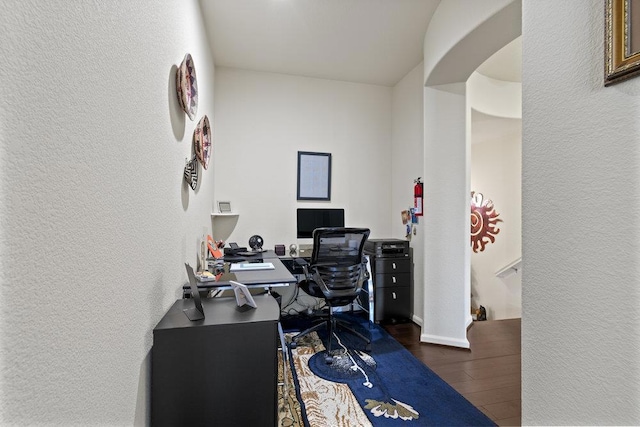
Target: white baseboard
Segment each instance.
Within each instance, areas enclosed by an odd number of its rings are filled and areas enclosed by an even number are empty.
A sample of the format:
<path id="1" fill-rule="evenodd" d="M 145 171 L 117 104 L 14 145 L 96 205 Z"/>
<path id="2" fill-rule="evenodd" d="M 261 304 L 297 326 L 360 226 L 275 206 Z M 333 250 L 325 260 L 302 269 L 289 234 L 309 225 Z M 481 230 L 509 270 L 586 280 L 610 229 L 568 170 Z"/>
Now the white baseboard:
<path id="1" fill-rule="evenodd" d="M 449 337 L 437 336 L 426 334 L 421 334 L 420 339 L 421 342 L 443 345 L 462 348 L 469 349 L 470 345 L 467 339 L 457 339 Z"/>
<path id="2" fill-rule="evenodd" d="M 412 317 L 412 321 L 421 327 L 422 327 L 423 323 L 423 319 L 419 317 L 414 314 Z"/>
<path id="3" fill-rule="evenodd" d="M 469 314 L 466 321 L 466 329 L 468 330 L 473 323 L 473 319 L 471 315 Z"/>

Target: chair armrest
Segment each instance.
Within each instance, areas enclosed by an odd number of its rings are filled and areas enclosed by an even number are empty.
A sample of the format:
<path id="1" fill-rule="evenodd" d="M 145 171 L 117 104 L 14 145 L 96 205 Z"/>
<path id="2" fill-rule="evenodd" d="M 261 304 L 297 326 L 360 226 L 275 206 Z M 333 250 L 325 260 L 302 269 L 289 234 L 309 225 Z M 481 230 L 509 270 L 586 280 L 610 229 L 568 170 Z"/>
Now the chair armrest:
<path id="1" fill-rule="evenodd" d="M 309 268 L 309 263 L 303 258 L 295 258 L 295 261 L 298 266 L 302 268 L 304 276 L 308 281 L 310 278 L 309 271 L 308 266 Z"/>
<path id="2" fill-rule="evenodd" d="M 300 267 L 304 267 L 309 265 L 309 264 L 306 259 L 302 258 L 294 258 L 294 262 L 300 266 Z"/>

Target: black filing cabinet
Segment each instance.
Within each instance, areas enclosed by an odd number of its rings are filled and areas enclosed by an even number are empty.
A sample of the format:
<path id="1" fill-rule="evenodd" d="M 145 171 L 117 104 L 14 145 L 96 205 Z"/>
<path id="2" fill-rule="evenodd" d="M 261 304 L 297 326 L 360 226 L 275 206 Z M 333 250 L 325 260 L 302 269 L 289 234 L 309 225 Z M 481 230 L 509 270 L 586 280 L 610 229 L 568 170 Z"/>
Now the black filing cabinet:
<path id="1" fill-rule="evenodd" d="M 413 266 L 411 252 L 407 241 L 396 239 L 369 239 L 365 247 L 365 252 L 370 258 L 373 278 L 374 298 L 374 322 L 400 322 L 410 320 L 412 316 L 413 298 Z"/>
<path id="2" fill-rule="evenodd" d="M 176 302 L 153 331 L 151 395 L 151 426 L 277 426 L 277 324 L 279 317 L 279 308 L 275 299 L 269 295 L 254 296 L 258 309 L 238 308 L 234 298 L 207 298 L 202 301 L 206 319 L 191 322 L 182 311 L 193 306 L 193 299 L 183 299 Z"/>

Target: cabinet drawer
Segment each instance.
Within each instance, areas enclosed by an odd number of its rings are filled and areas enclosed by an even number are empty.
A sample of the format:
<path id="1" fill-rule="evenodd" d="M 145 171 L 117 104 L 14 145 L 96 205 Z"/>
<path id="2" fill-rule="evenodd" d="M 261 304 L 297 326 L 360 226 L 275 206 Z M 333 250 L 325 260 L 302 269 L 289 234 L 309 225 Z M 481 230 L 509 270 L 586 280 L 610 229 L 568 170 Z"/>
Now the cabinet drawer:
<path id="1" fill-rule="evenodd" d="M 411 286 L 411 274 L 408 272 L 404 273 L 396 273 L 380 274 L 376 274 L 374 284 L 374 288 L 382 288 L 404 286 Z"/>
<path id="2" fill-rule="evenodd" d="M 410 272 L 411 268 L 411 260 L 408 258 L 401 258 L 395 259 L 376 259 L 375 264 L 375 270 L 376 274 L 385 273 L 393 273 Z"/>
<path id="3" fill-rule="evenodd" d="M 376 289 L 375 294 L 375 321 L 388 320 L 394 320 L 407 319 L 411 318 L 411 288 L 406 286 L 404 287 Z"/>

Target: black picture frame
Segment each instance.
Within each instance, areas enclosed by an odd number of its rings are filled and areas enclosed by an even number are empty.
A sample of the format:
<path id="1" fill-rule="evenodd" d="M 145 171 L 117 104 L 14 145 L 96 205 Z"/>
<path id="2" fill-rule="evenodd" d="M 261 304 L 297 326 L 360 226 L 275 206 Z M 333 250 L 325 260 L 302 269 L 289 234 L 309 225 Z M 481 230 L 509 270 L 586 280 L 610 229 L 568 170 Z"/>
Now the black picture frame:
<path id="1" fill-rule="evenodd" d="M 184 313 L 190 321 L 194 321 L 201 320 L 205 318 L 204 312 L 198 287 L 197 286 L 197 280 L 193 269 L 188 263 L 184 263 L 186 268 L 189 280 L 191 294 L 191 298 L 194 302 L 194 307 L 188 308 L 183 310 Z"/>
<path id="2" fill-rule="evenodd" d="M 297 200 L 310 200 L 329 201 L 331 198 L 331 167 L 332 155 L 328 153 L 300 151 L 298 153 L 297 182 Z"/>

